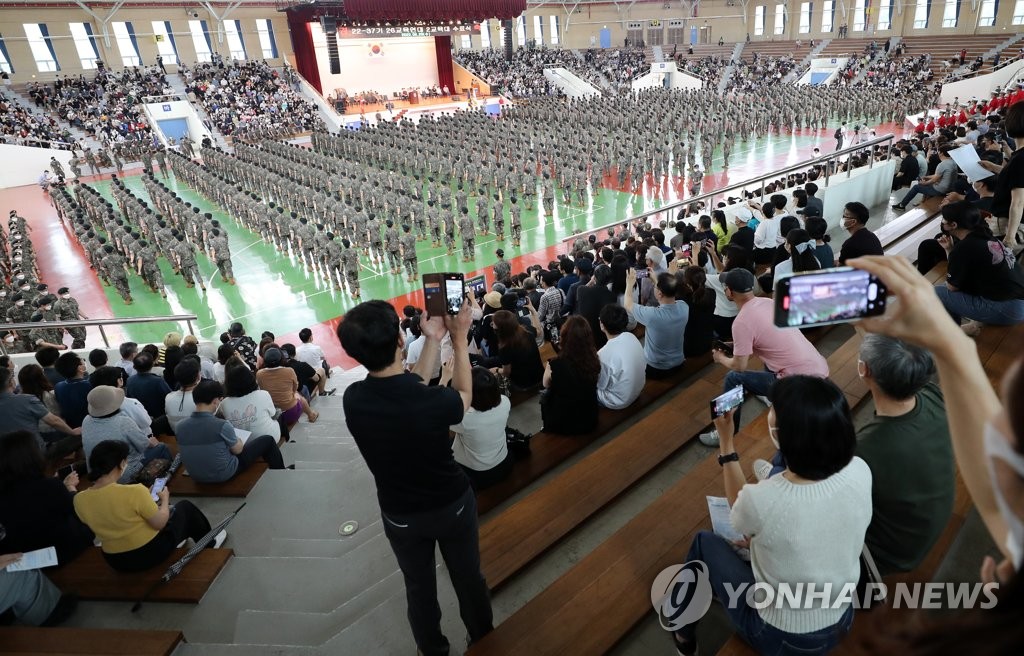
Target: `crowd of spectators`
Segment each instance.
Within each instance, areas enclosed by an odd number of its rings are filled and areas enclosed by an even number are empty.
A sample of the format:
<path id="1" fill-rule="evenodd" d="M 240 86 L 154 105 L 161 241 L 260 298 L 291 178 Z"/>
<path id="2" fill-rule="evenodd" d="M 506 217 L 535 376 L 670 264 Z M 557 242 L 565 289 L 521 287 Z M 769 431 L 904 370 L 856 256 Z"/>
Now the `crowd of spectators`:
<path id="1" fill-rule="evenodd" d="M 191 68 L 181 66 L 178 71 L 185 81 L 186 91 L 200 103 L 217 129 L 223 134 L 245 139 L 278 138 L 315 130 L 323 124 L 317 109 L 282 76 L 264 61 L 232 62 L 228 64 L 219 61 L 198 64 Z"/>
<path id="2" fill-rule="evenodd" d="M 486 81 L 491 85 L 493 94 L 507 94 L 513 97 L 522 98 L 556 95 L 559 90 L 543 76 L 544 67 L 562 67 L 572 70 L 579 67 L 580 61 L 570 50 L 539 48 L 534 49 L 520 48 L 514 51 L 512 59 L 506 59 L 503 52 L 493 49 L 477 51 L 461 49 L 455 56 L 455 61 Z"/>
<path id="3" fill-rule="evenodd" d="M 647 72 L 649 67 L 645 48 L 630 47 L 621 49 L 590 49 L 583 51 L 584 61 L 575 60 L 569 68 L 599 89 L 605 89 L 602 79 L 611 87 L 611 91 L 615 93 L 630 92 L 632 80 L 639 75 Z"/>
<path id="4" fill-rule="evenodd" d="M 67 128 L 61 126 L 53 117 L 34 111 L 24 105 L 16 95 L 0 91 L 0 138 L 6 143 L 47 148 L 69 149 L 73 138 Z"/>
<path id="5" fill-rule="evenodd" d="M 762 56 L 755 52 L 750 61 L 744 59 L 734 65 L 731 76 L 726 87 L 726 92 L 734 92 L 749 93 L 768 86 L 780 85 L 783 79 L 795 68 L 797 61 L 792 54 L 781 56 Z"/>

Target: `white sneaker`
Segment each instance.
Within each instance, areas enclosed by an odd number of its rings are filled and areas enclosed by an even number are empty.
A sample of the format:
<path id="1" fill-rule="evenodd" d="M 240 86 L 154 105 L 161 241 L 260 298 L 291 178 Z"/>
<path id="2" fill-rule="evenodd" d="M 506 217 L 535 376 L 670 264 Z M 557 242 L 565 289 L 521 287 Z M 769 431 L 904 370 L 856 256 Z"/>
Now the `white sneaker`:
<path id="1" fill-rule="evenodd" d="M 969 320 L 960 326 L 962 330 L 967 336 L 973 337 L 977 337 L 980 333 L 983 327 L 983 323 L 973 320 Z"/>
<path id="2" fill-rule="evenodd" d="M 717 429 L 712 429 L 710 432 L 699 434 L 699 441 L 704 445 L 710 447 L 718 447 L 720 443 L 720 437 Z"/>
<path id="3" fill-rule="evenodd" d="M 763 395 L 756 395 L 756 398 L 766 406 L 766 407 L 771 408 L 772 404 L 768 397 Z"/>
<path id="4" fill-rule="evenodd" d="M 214 538 L 213 548 L 217 549 L 222 547 L 228 536 L 227 530 L 221 530 Z"/>
<path id="5" fill-rule="evenodd" d="M 763 459 L 755 459 L 752 466 L 753 472 L 757 481 L 762 481 L 768 478 L 773 468 L 772 463 Z"/>

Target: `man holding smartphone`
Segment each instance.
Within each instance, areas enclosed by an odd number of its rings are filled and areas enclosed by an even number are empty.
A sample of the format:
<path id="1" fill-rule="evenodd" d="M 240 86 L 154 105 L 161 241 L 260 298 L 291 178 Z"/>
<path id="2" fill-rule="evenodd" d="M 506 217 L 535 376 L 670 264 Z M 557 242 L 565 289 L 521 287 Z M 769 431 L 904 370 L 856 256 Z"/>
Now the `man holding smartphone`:
<path id="1" fill-rule="evenodd" d="M 411 373 L 403 371 L 402 354 L 405 343 L 397 314 L 390 304 L 380 300 L 361 303 L 346 314 L 336 333 L 345 351 L 369 370 L 367 378 L 348 387 L 343 398 L 346 423 L 375 479 L 384 528 L 405 580 L 409 622 L 419 651 L 427 656 L 448 654 L 450 646 L 440 627 L 441 612 L 437 599 L 434 549 L 439 545 L 459 601 L 460 613 L 473 644 L 494 628 L 488 590 L 480 569 L 479 536 L 475 495 L 463 470 L 454 460 L 448 426 L 460 423 L 473 398 L 467 334 L 472 322 L 471 306 L 465 300 L 456 315 L 430 316 L 419 325 L 426 343 Z M 440 344 L 446 333 L 451 337 L 453 351 L 451 387 L 426 386 L 439 360 Z"/>

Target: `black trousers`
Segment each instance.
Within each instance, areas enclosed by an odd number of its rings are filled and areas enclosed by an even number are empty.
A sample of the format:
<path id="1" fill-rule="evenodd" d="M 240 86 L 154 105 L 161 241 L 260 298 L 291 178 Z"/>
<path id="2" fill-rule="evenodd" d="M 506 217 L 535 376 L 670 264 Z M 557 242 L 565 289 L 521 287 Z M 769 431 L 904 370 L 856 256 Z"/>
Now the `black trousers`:
<path id="1" fill-rule="evenodd" d="M 275 439 L 270 435 L 263 435 L 258 437 L 250 437 L 245 444 L 241 453 L 237 455 L 238 463 L 236 475 L 246 469 L 259 459 L 263 459 L 268 465 L 270 469 L 285 469 L 282 455 Z"/>
<path id="2" fill-rule="evenodd" d="M 441 610 L 437 600 L 435 545 L 439 546 L 459 602 L 460 615 L 467 629 L 471 643 L 476 642 L 493 629 L 493 619 L 488 590 L 480 568 L 479 541 L 476 499 L 472 488 L 468 486 L 462 496 L 454 502 L 439 509 L 411 514 L 381 513 L 385 531 L 404 577 L 408 609 L 408 617 L 417 646 L 424 656 L 440 656 L 449 654 L 450 643 L 440 629 Z"/>
<path id="3" fill-rule="evenodd" d="M 145 571 L 158 565 L 167 559 L 179 543 L 188 538 L 197 541 L 211 531 L 211 526 L 203 513 L 189 501 L 179 501 L 172 507 L 170 516 L 164 528 L 147 544 L 131 551 L 114 554 L 104 553 L 104 558 L 113 569 L 125 572 L 134 572 Z"/>

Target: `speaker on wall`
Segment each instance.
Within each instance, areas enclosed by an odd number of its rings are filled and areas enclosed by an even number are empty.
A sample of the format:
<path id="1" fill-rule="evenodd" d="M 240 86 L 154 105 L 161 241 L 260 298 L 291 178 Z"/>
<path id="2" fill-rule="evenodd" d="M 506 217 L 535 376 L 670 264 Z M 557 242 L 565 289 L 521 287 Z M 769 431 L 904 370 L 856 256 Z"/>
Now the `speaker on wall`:
<path id="1" fill-rule="evenodd" d="M 511 60 L 513 57 L 513 22 L 510 18 L 509 20 L 503 20 L 501 24 L 501 28 L 504 34 L 504 46 L 505 56 L 507 60 Z"/>
<path id="2" fill-rule="evenodd" d="M 340 60 L 337 39 L 337 21 L 335 17 L 323 16 L 321 19 L 322 28 L 327 38 L 327 45 L 330 69 L 331 74 L 340 74 Z"/>

